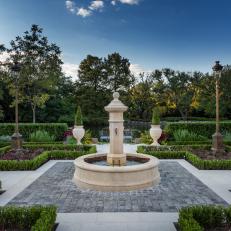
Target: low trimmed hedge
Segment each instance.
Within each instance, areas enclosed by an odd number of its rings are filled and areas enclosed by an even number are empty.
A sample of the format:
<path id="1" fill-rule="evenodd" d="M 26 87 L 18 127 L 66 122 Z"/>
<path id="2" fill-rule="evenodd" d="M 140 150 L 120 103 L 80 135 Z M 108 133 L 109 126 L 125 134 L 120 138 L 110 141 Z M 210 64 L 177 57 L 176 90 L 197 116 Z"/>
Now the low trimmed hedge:
<path id="1" fill-rule="evenodd" d="M 221 227 L 225 225 L 231 228 L 231 207 L 226 208 L 219 206 L 213 206 L 203 205 L 201 206 L 195 206 L 191 207 L 183 208 L 180 210 L 179 215 L 178 224 L 181 231 L 201 231 L 213 229 Z"/>
<path id="2" fill-rule="evenodd" d="M 21 230 L 42 231 L 52 231 L 55 224 L 56 217 L 57 213 L 57 208 L 54 206 L 49 206 L 45 207 L 41 206 L 23 207 L 7 206 L 5 207 L 0 207 L 0 230 Z"/>
<path id="3" fill-rule="evenodd" d="M 0 150 L 0 155 L 1 155 L 10 150 L 11 148 L 11 146 L 4 146 L 6 147 L 1 147 Z"/>
<path id="4" fill-rule="evenodd" d="M 211 145 L 205 144 L 197 144 L 191 145 L 193 144 L 185 145 L 181 144 L 183 145 L 168 145 L 154 146 L 150 145 L 142 146 L 138 146 L 137 150 L 139 151 L 137 152 L 143 152 L 141 151 L 145 150 L 145 152 L 163 151 L 188 151 L 194 149 L 199 149 L 204 148 L 202 149 L 209 150 L 211 147 Z"/>
<path id="5" fill-rule="evenodd" d="M 179 130 L 185 129 L 189 131 L 190 132 L 196 133 L 196 134 L 205 136 L 206 137 L 211 138 L 214 133 L 215 133 L 216 125 L 215 121 L 206 121 L 204 122 L 170 122 L 166 123 L 165 128 L 166 132 L 171 136 L 173 136 L 174 131 Z M 220 126 L 221 132 L 231 132 L 231 121 L 222 121 L 221 123 L 220 121 Z"/>
<path id="6" fill-rule="evenodd" d="M 137 150 L 138 153 L 142 153 L 151 155 L 156 157 L 160 159 L 184 159 L 196 167 L 201 170 L 231 170 L 231 160 L 204 160 L 200 158 L 194 154 L 188 151 L 154 151 L 147 146 L 139 146 Z"/>
<path id="7" fill-rule="evenodd" d="M 62 150 L 45 151 L 31 160 L 0 160 L 0 171 L 7 171 L 26 170 L 35 170 L 49 160 L 56 159 L 74 159 L 80 156 L 88 154 L 95 153 L 96 151 L 96 146 L 87 146 L 87 147 L 83 145 L 83 149 L 81 150 L 73 151 L 75 150 L 70 151 Z"/>
<path id="8" fill-rule="evenodd" d="M 49 134 L 55 136 L 55 140 L 57 140 L 58 141 L 63 139 L 63 135 L 64 133 L 68 128 L 68 127 L 66 123 L 34 123 L 36 124 L 30 123 L 20 123 L 19 126 L 19 130 L 22 135 L 24 139 L 28 140 L 30 134 L 39 130 L 47 131 Z M 13 123 L 0 123 L 0 136 L 5 135 L 12 135 L 14 132 L 15 128 L 15 124 Z"/>
<path id="9" fill-rule="evenodd" d="M 78 151 L 88 151 L 90 149 L 94 148 L 94 149 L 96 153 L 96 146 L 94 145 L 84 145 L 68 144 L 56 143 L 52 143 L 48 144 L 44 143 L 38 144 L 40 143 L 25 143 L 27 144 L 23 144 L 23 148 L 31 149 L 35 149 L 42 148 L 45 150 L 59 150 Z"/>
<path id="10" fill-rule="evenodd" d="M 167 145 L 212 145 L 212 140 L 208 140 L 210 141 L 167 141 Z M 231 141 L 224 141 L 222 142 L 226 145 L 231 145 Z"/>

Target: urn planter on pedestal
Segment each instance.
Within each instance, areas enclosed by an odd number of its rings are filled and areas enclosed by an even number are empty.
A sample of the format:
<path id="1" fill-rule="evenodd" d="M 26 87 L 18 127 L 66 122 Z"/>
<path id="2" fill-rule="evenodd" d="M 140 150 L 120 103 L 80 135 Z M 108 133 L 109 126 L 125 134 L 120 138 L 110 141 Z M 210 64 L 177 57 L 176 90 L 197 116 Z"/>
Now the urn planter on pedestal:
<path id="1" fill-rule="evenodd" d="M 158 139 L 160 138 L 162 133 L 162 129 L 160 127 L 160 109 L 157 107 L 153 109 L 152 122 L 152 124 L 150 130 L 150 135 L 153 140 L 153 143 L 151 145 L 155 146 L 159 146 L 160 144 L 158 143 Z"/>
<path id="2" fill-rule="evenodd" d="M 81 144 L 81 140 L 82 140 L 85 134 L 85 128 L 84 130 L 83 125 L 78 125 L 80 126 L 75 125 L 73 130 L 72 131 L 73 135 L 77 141 L 78 146 L 79 145 Z"/>
<path id="3" fill-rule="evenodd" d="M 162 132 L 162 128 L 161 130 L 160 125 L 151 125 L 150 134 L 151 138 L 153 139 L 153 143 L 151 145 L 157 146 L 161 145 L 158 143 L 158 140 L 161 136 Z"/>
<path id="4" fill-rule="evenodd" d="M 85 134 L 85 129 L 83 127 L 82 117 L 81 108 L 78 106 L 77 112 L 75 118 L 75 125 L 73 130 L 72 131 L 73 136 L 74 136 L 77 141 L 77 145 L 80 145 L 81 144 L 81 140 L 82 140 Z"/>

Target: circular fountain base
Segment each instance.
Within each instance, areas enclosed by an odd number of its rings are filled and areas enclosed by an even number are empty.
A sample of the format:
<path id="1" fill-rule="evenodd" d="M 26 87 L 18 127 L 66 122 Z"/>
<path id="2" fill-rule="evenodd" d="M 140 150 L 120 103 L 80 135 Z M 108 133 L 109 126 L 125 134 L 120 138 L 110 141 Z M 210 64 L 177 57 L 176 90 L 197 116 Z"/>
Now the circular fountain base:
<path id="1" fill-rule="evenodd" d="M 78 158 L 74 161 L 75 167 L 75 171 L 73 179 L 76 185 L 80 187 L 85 189 L 89 189 L 101 191 L 127 191 L 141 189 L 149 187 L 158 184 L 160 180 L 160 176 L 158 168 L 159 162 L 157 158 L 147 155 L 141 154 L 126 154 L 127 158 L 127 166 L 107 166 L 107 154 L 92 154 L 84 156 Z"/>

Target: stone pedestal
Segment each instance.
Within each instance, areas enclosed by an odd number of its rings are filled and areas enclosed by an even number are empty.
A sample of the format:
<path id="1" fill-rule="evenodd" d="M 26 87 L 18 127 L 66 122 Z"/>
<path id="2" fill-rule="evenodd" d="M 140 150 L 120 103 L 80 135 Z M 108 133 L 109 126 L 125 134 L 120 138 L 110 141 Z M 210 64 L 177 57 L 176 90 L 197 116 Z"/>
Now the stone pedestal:
<path id="1" fill-rule="evenodd" d="M 212 150 L 214 153 L 215 154 L 220 155 L 218 154 L 223 154 L 225 152 L 224 148 L 223 139 L 223 135 L 222 137 L 221 133 L 217 132 L 219 133 L 215 133 L 212 137 L 213 141 L 212 146 Z"/>
<path id="2" fill-rule="evenodd" d="M 21 149 L 22 147 L 22 140 L 23 142 L 22 136 L 21 134 L 17 132 L 18 133 L 14 133 L 11 137 L 11 147 L 14 149 Z"/>
<path id="3" fill-rule="evenodd" d="M 107 155 L 107 160 L 108 164 L 121 166 L 126 164 L 126 155 L 123 150 L 123 134 L 124 130 L 123 121 L 124 123 L 123 116 L 123 112 L 127 111 L 127 106 L 124 105 L 119 99 L 119 94 L 120 93 L 116 92 L 113 95 L 113 99 L 111 103 L 107 106 L 105 108 L 106 111 L 109 112 L 109 123 L 110 143 L 110 149 L 108 154 Z"/>

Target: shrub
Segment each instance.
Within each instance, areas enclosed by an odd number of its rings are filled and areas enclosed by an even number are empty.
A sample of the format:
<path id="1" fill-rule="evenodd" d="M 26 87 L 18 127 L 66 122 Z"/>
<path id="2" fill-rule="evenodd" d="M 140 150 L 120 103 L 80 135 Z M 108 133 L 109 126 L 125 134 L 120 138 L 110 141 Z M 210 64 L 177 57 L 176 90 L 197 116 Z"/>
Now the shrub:
<path id="1" fill-rule="evenodd" d="M 79 126 L 83 125 L 82 116 L 82 114 L 80 106 L 78 106 L 77 111 L 75 117 L 75 125 Z"/>
<path id="2" fill-rule="evenodd" d="M 138 129 L 131 129 L 132 133 L 132 135 L 133 139 L 138 138 L 140 138 L 142 131 Z"/>
<path id="3" fill-rule="evenodd" d="M 45 150 L 50 150 L 48 151 L 57 150 L 80 151 L 87 151 L 91 149 L 94 149 L 96 153 L 96 146 L 94 145 L 80 145 L 72 144 L 68 145 L 60 144 L 45 144 L 47 143 L 41 144 L 32 144 L 28 143 L 23 145 L 24 148 L 33 149 L 43 148 Z"/>
<path id="4" fill-rule="evenodd" d="M 0 142 L 10 142 L 11 140 L 11 136 L 7 135 L 1 135 L 0 138 Z"/>
<path id="5" fill-rule="evenodd" d="M 0 150 L 0 155 L 1 155 L 11 149 L 11 146 L 3 146 L 5 147 L 1 147 Z"/>
<path id="6" fill-rule="evenodd" d="M 62 140 L 64 132 L 68 129 L 67 124 L 63 123 L 34 123 L 36 124 L 30 123 L 20 123 L 19 126 L 20 133 L 21 133 L 24 139 L 28 140 L 30 136 L 30 134 L 39 130 L 42 130 L 47 132 L 51 135 L 55 136 L 55 140 Z M 15 128 L 15 124 L 11 123 L 0 123 L 0 135 L 10 135 L 14 133 Z"/>
<path id="7" fill-rule="evenodd" d="M 149 131 L 144 131 L 143 134 L 142 132 L 140 137 L 141 143 L 147 144 L 151 144 L 153 141 L 149 133 Z"/>
<path id="8" fill-rule="evenodd" d="M 90 130 L 86 130 L 85 133 L 84 137 L 83 138 L 83 144 L 91 144 L 92 142 L 92 138 L 91 131 Z"/>
<path id="9" fill-rule="evenodd" d="M 53 206 L 49 206 L 45 207 L 41 206 L 23 207 L 8 206 L 4 207 L 0 207 L 0 226 L 1 230 L 22 230 L 43 231 L 49 231 L 53 230 L 56 218 L 56 212 L 57 208 Z"/>
<path id="10" fill-rule="evenodd" d="M 173 136 L 176 141 L 206 141 L 207 139 L 206 137 L 199 135 L 193 132 L 189 132 L 188 130 L 184 129 L 179 129 L 175 131 L 174 130 Z"/>
<path id="11" fill-rule="evenodd" d="M 204 122 L 170 122 L 166 123 L 166 125 L 165 129 L 169 135 L 173 136 L 174 131 L 181 129 L 186 129 L 190 132 L 192 132 L 198 135 L 202 135 L 210 139 L 215 132 L 215 129 L 216 125 L 215 121 L 206 121 Z M 221 121 L 220 124 L 221 131 L 222 133 L 227 132 L 231 132 L 231 121 Z"/>
<path id="12" fill-rule="evenodd" d="M 226 142 L 231 142 L 231 132 L 225 132 L 225 133 L 223 137 L 223 141 Z"/>
<path id="13" fill-rule="evenodd" d="M 82 140 L 82 143 L 85 144 L 91 144 L 92 142 L 92 138 L 90 130 L 86 130 L 86 131 Z M 67 136 L 66 140 L 66 144 L 76 145 L 77 143 L 76 139 L 72 136 Z"/>
<path id="14" fill-rule="evenodd" d="M 215 229 L 220 227 L 224 225 L 230 225 L 230 213 L 231 207 L 227 208 L 226 208 L 219 206 L 204 205 L 200 206 L 196 206 L 184 208 L 180 209 L 178 223 L 181 231 L 199 231 Z"/>
<path id="15" fill-rule="evenodd" d="M 152 120 L 152 125 L 159 125 L 160 123 L 160 111 L 158 107 L 156 107 L 153 109 Z"/>
<path id="16" fill-rule="evenodd" d="M 55 140 L 55 137 L 54 136 L 49 134 L 48 132 L 39 130 L 34 132 L 30 135 L 29 140 L 32 142 L 51 142 Z"/>
<path id="17" fill-rule="evenodd" d="M 66 144 L 69 145 L 76 145 L 77 141 L 76 140 L 73 136 L 67 136 L 66 140 Z"/>

